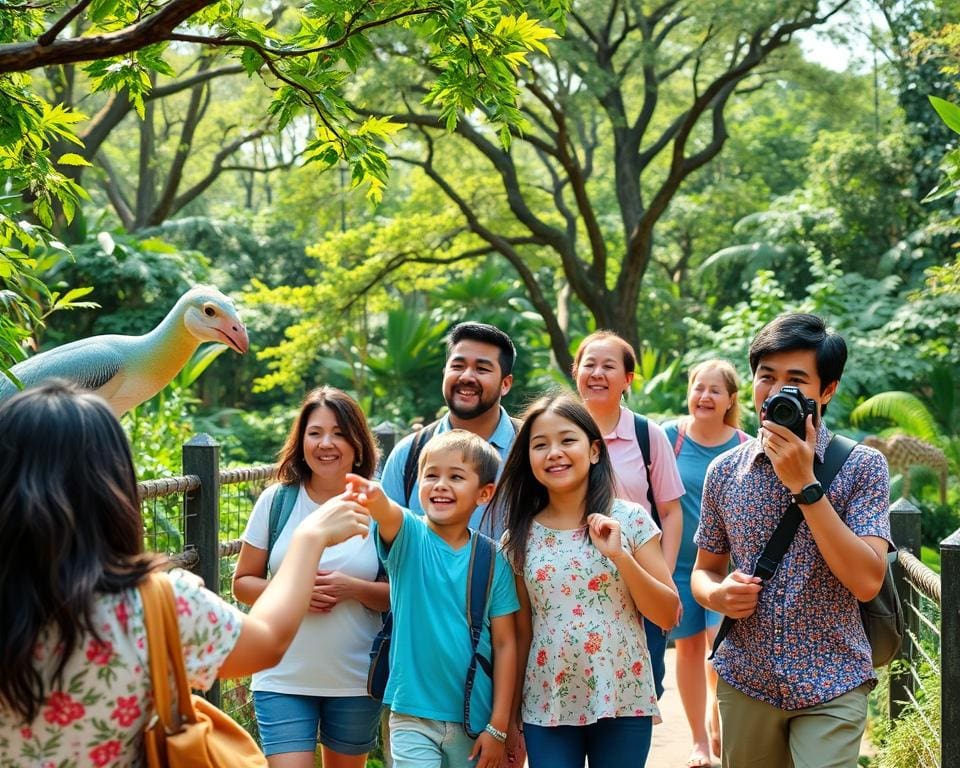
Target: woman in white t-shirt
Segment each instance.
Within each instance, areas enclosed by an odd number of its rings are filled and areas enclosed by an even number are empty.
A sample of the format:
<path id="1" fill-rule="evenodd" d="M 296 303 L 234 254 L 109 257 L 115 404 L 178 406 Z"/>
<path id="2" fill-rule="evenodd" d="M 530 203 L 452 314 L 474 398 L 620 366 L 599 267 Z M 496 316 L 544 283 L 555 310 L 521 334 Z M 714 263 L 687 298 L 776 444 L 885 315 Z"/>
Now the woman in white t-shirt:
<path id="1" fill-rule="evenodd" d="M 165 566 L 166 558 L 143 551 L 143 525 L 130 449 L 122 428 L 104 400 L 65 382 L 52 382 L 18 394 L 0 404 L 0 530 L 5 549 L 0 572 L 0 766 L 139 766 L 144 763 L 143 731 L 154 712 L 142 604 L 137 586 L 149 574 Z M 291 540 L 287 561 L 247 616 L 204 588 L 197 576 L 178 570 L 168 573 L 176 598 L 178 622 L 189 682 L 196 689 L 208 689 L 216 678 L 244 676 L 275 663 L 288 647 L 310 602 L 314 565 L 326 546 L 369 531 L 365 510 L 352 502 L 334 499 L 303 522 Z"/>
<path id="2" fill-rule="evenodd" d="M 285 656 L 276 666 L 253 676 L 254 705 L 263 746 L 272 768 L 313 768 L 319 738 L 324 768 L 362 768 L 376 740 L 381 706 L 365 692 L 371 645 L 382 624 L 381 613 L 389 608 L 389 585 L 382 579 L 373 539 L 354 539 L 326 549 L 319 561 L 309 611 Z M 276 569 L 285 558 L 292 530 L 317 506 L 344 492 L 348 472 L 372 478 L 378 459 L 376 443 L 360 407 L 347 393 L 325 385 L 308 393 L 279 456 L 278 483 L 269 487 L 260 497 L 247 524 L 233 582 L 234 595 L 243 603 L 255 605 Z M 271 506 L 283 509 L 286 494 L 289 515 L 274 513 L 277 528 L 271 536 Z"/>

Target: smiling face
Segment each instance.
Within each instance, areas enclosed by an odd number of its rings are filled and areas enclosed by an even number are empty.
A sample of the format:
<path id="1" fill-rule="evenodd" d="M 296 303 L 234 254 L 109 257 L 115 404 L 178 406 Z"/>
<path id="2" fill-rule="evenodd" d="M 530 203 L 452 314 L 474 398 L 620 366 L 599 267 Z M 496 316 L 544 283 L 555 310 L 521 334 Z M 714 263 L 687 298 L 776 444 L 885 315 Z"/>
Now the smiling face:
<path id="1" fill-rule="evenodd" d="M 306 425 L 303 440 L 303 456 L 311 474 L 319 479 L 345 478 L 346 473 L 353 470 L 357 454 L 338 423 L 335 412 L 328 406 L 323 405 L 315 408 L 310 415 Z"/>
<path id="2" fill-rule="evenodd" d="M 629 388 L 634 376 L 633 372 L 627 372 L 624 365 L 624 350 L 615 340 L 603 339 L 592 342 L 584 349 L 575 372 L 576 383 L 579 394 L 588 408 L 595 406 L 618 406 L 623 393 Z"/>
<path id="3" fill-rule="evenodd" d="M 465 459 L 461 451 L 442 449 L 432 451 L 426 456 L 419 475 L 419 500 L 430 522 L 435 526 L 466 526 L 476 507 L 489 501 L 494 491 L 494 483 L 482 484 L 476 470 Z"/>
<path id="4" fill-rule="evenodd" d="M 818 403 L 817 416 L 821 412 L 821 408 L 829 402 L 836 390 L 838 382 L 831 382 L 821 393 L 821 380 L 818 374 L 816 352 L 809 349 L 800 349 L 774 353 L 762 356 L 759 361 L 753 379 L 753 395 L 756 412 L 763 418 L 762 405 L 766 398 L 778 392 L 785 386 L 795 386 L 808 398 L 812 399 Z M 818 417 L 813 422 L 818 424 Z"/>
<path id="5" fill-rule="evenodd" d="M 466 420 L 477 418 L 498 405 L 501 398 L 508 393 L 512 382 L 512 375 L 502 376 L 499 360 L 500 350 L 494 345 L 472 340 L 463 340 L 452 347 L 445 366 L 442 387 L 443 397 L 450 411 L 459 419 Z"/>
<path id="6" fill-rule="evenodd" d="M 714 425 L 723 423 L 725 415 L 732 405 L 735 396 L 728 392 L 725 377 L 715 368 L 707 368 L 696 375 L 689 388 L 687 401 L 688 411 L 695 419 L 704 423 Z"/>
<path id="7" fill-rule="evenodd" d="M 600 451 L 598 441 L 591 442 L 586 433 L 573 422 L 553 411 L 548 410 L 536 417 L 530 431 L 529 454 L 530 466 L 535 478 L 551 493 L 571 491 L 586 483 L 591 465 L 599 461 Z"/>

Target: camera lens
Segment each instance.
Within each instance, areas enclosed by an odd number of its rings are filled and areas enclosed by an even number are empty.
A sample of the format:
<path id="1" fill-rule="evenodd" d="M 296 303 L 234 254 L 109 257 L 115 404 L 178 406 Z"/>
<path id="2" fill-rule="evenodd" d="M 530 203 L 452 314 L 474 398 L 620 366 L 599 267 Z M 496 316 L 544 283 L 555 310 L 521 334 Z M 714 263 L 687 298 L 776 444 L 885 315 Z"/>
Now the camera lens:
<path id="1" fill-rule="evenodd" d="M 799 413 L 796 406 L 792 401 L 785 399 L 777 399 L 770 410 L 768 416 L 769 419 L 778 424 L 785 425 L 790 425 L 798 419 Z"/>

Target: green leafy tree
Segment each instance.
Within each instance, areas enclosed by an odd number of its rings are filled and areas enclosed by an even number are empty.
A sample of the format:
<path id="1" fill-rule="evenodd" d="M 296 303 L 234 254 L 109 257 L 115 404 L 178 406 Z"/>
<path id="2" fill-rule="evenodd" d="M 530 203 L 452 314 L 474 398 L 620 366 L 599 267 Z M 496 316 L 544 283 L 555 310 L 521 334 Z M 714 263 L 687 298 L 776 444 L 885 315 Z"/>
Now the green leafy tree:
<path id="1" fill-rule="evenodd" d="M 526 126 L 511 130 L 515 139 L 508 148 L 481 124 L 471 119 L 460 120 L 451 138 L 437 132 L 447 124 L 414 106 L 431 81 L 431 62 L 384 44 L 384 55 L 397 55 L 390 89 L 373 82 L 356 97 L 370 103 L 372 89 L 387 97 L 399 91 L 403 101 L 389 100 L 376 112 L 422 128 L 420 147 L 396 153 L 403 161 L 417 166 L 456 207 L 464 233 L 455 247 L 445 249 L 448 261 L 496 253 L 515 271 L 545 324 L 555 356 L 563 369 L 570 366 L 569 338 L 552 284 L 566 283 L 597 325 L 612 328 L 637 343 L 644 289 L 657 249 L 656 233 L 676 195 L 721 154 L 731 133 L 728 106 L 761 87 L 799 58 L 790 44 L 797 32 L 823 24 L 848 3 L 739 2 L 705 3 L 667 2 L 642 5 L 608 0 L 574 5 L 563 40 L 551 45 L 552 60 L 537 60 L 522 85 L 531 97 L 520 105 Z M 378 258 L 385 275 L 407 263 L 423 263 L 434 255 L 390 249 Z M 462 171 L 483 164 L 496 182 L 478 194 L 472 177 Z M 556 277 L 544 284 L 539 266 L 548 264 Z"/>
<path id="2" fill-rule="evenodd" d="M 306 160 L 328 166 L 344 160 L 350 165 L 355 183 L 367 183 L 370 197 L 378 199 L 386 178 L 387 160 L 381 143 L 401 126 L 382 117 L 359 119 L 343 98 L 343 85 L 371 54 L 370 33 L 388 25 L 412 29 L 437 70 L 426 99 L 439 110 L 440 118 L 452 129 L 462 110 L 481 104 L 488 108 L 492 120 L 506 126 L 519 124 L 517 70 L 531 49 L 544 50 L 542 41 L 556 35 L 526 13 L 531 5 L 514 0 L 488 0 L 467 6 L 448 0 L 426 5 L 411 0 L 371 3 L 364 1 L 321 0 L 295 6 L 289 19 L 278 19 L 271 9 L 218 0 L 169 0 L 145 6 L 134 0 L 56 0 L 36 6 L 0 9 L 0 73 L 24 73 L 38 68 L 87 62 L 84 67 L 94 90 L 124 90 L 141 118 L 156 74 L 174 75 L 168 59 L 172 44 L 225 51 L 237 59 L 249 75 L 261 77 L 274 94 L 268 110 L 282 128 L 306 110 L 317 116 L 316 134 L 307 149 Z M 532 6 L 557 21 L 565 10 L 562 0 L 545 0 Z M 9 94 L 3 109 L 11 120 L 18 110 Z M 20 74 L 17 82 L 29 92 L 30 81 Z"/>
<path id="3" fill-rule="evenodd" d="M 544 50 L 543 41 L 556 35 L 551 29 L 526 15 L 530 9 L 559 22 L 565 10 L 564 0 L 544 0 L 532 6 L 515 0 L 486 0 L 466 6 L 456 0 L 443 0 L 427 5 L 408 0 L 385 2 L 317 0 L 276 9 L 221 0 L 168 0 L 145 5 L 135 0 L 52 0 L 43 4 L 0 5 L 0 182 L 15 195 L 24 195 L 40 223 L 50 228 L 59 209 L 69 224 L 86 193 L 64 169 L 89 162 L 79 154 L 57 152 L 63 141 L 80 143 L 73 130 L 83 116 L 43 99 L 29 72 L 81 64 L 93 91 L 123 92 L 139 116 L 145 117 L 156 77 L 175 74 L 168 58 L 185 49 L 224 52 L 269 89 L 272 98 L 266 112 L 279 130 L 309 115 L 316 127 L 304 150 L 305 161 L 323 168 L 346 163 L 354 185 L 364 185 L 371 200 L 380 199 L 389 167 L 383 144 L 402 126 L 386 117 L 364 117 L 347 105 L 343 89 L 371 57 L 371 35 L 385 27 L 408 29 L 421 54 L 433 61 L 435 76 L 425 96 L 447 126 L 455 125 L 463 111 L 482 106 L 492 124 L 517 125 L 521 119 L 517 106 L 519 69 L 530 50 Z M 29 246 L 1 210 L 4 243 L 11 252 L 0 275 L 12 294 L 5 303 L 16 307 L 14 317 L 43 321 L 43 307 L 28 291 L 50 294 L 35 278 L 23 250 Z M 7 372 L 26 329 L 21 322 L 10 319 L 0 322 L 0 368 Z M 176 201 L 178 185 L 166 184 L 157 202 Z M 204 90 L 191 94 L 201 109 Z M 155 185 L 140 183 L 140 191 L 156 190 Z M 153 215 L 138 220 L 158 221 Z"/>

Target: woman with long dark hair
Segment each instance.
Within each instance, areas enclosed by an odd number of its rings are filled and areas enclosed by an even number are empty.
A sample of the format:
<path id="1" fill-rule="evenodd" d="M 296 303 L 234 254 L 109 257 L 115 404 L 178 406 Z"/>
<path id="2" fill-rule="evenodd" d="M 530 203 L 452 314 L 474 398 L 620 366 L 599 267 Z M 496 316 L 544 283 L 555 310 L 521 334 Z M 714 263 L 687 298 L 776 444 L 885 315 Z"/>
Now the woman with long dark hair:
<path id="1" fill-rule="evenodd" d="M 144 578 L 165 566 L 165 558 L 144 552 L 143 531 L 135 474 L 125 434 L 104 400 L 64 382 L 52 382 L 18 394 L 0 405 L 0 534 L 5 550 L 0 566 L 0 765 L 140 765 L 143 759 L 142 734 L 153 708 L 142 605 L 137 587 Z M 286 564 L 247 616 L 204 588 L 198 577 L 177 569 L 168 574 L 176 597 L 181 641 L 191 687 L 206 690 L 217 678 L 243 676 L 275 663 L 289 645 L 309 604 L 315 564 L 325 547 L 368 532 L 368 518 L 361 506 L 335 498 L 307 518 L 294 534 Z"/>
<path id="2" fill-rule="evenodd" d="M 368 751 L 375 745 L 381 705 L 366 694 L 370 647 L 382 624 L 381 613 L 389 608 L 389 584 L 379 579 L 379 561 L 372 537 L 328 548 L 315 566 L 316 577 L 308 615 L 280 664 L 253 676 L 254 705 L 264 749 L 272 768 L 313 768 L 319 738 L 324 768 L 363 768 Z M 254 605 L 285 557 L 291 534 L 311 509 L 345 492 L 347 472 L 371 479 L 377 465 L 378 447 L 356 400 L 337 388 L 322 386 L 307 393 L 279 456 L 278 483 L 267 488 L 258 500 L 245 531 L 233 583 L 234 594 L 243 603 Z M 271 532 L 271 516 L 279 528 Z M 286 507 L 284 516 L 275 506 Z"/>

